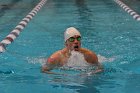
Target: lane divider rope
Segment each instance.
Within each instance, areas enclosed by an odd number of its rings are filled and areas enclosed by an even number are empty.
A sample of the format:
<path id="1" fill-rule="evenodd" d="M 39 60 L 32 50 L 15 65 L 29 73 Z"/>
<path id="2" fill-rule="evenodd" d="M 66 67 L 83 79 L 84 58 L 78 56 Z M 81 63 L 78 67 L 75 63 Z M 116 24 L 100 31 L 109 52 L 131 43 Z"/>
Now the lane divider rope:
<path id="1" fill-rule="evenodd" d="M 34 7 L 36 8 L 33 8 L 31 12 L 28 13 L 28 15 L 26 15 L 26 17 L 21 20 L 23 21 L 19 22 L 19 23 L 10 33 L 10 34 L 5 37 L 0 43 L 0 53 L 2 53 L 6 51 L 6 49 L 7 45 L 11 44 L 19 35 L 20 33 L 26 26 L 37 13 L 42 7 L 46 2 L 48 0 L 42 0 Z"/>
<path id="2" fill-rule="evenodd" d="M 123 8 L 126 12 L 132 16 L 135 20 L 140 21 L 140 15 L 133 10 L 128 6 L 126 4 L 119 0 L 114 0 L 119 6 Z"/>

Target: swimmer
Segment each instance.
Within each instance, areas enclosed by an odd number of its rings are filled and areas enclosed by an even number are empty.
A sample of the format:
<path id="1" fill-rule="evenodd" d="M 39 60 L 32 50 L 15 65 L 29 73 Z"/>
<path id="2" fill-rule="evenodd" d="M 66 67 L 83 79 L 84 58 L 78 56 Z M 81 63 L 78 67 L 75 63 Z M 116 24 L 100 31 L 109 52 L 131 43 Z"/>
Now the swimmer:
<path id="1" fill-rule="evenodd" d="M 102 71 L 102 67 L 100 63 L 98 62 L 98 58 L 95 53 L 90 50 L 81 47 L 81 38 L 82 40 L 80 32 L 75 28 L 73 27 L 69 27 L 69 29 L 68 27 L 64 33 L 65 48 L 63 48 L 63 49 L 56 52 L 50 56 L 42 67 L 42 72 L 50 74 L 55 74 L 49 70 L 51 70 L 55 68 L 56 67 L 61 67 L 67 64 L 72 55 L 72 51 L 74 51 L 79 53 L 83 55 L 85 61 L 84 62 L 89 64 L 91 65 L 95 65 L 97 66 L 97 70 L 93 72 L 94 73 L 92 74 L 97 73 Z M 76 60 L 76 58 L 74 62 L 78 61 Z"/>

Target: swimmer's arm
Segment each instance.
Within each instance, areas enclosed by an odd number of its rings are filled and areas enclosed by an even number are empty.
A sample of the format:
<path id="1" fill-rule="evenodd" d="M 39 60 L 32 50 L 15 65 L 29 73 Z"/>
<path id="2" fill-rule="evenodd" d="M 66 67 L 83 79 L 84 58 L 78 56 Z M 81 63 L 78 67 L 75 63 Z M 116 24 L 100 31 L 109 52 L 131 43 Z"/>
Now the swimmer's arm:
<path id="1" fill-rule="evenodd" d="M 53 72 L 52 72 L 49 70 L 42 70 L 43 73 L 52 74 L 57 74 Z"/>
<path id="2" fill-rule="evenodd" d="M 56 67 L 58 67 L 60 60 L 60 54 L 58 50 L 57 52 L 56 52 L 48 58 L 46 62 L 42 67 L 42 72 L 44 73 L 53 74 L 57 74 L 55 73 L 50 71 Z"/>
<path id="3" fill-rule="evenodd" d="M 94 59 L 93 65 L 94 63 L 96 67 L 97 67 L 95 71 L 92 72 L 92 74 L 100 73 L 103 72 L 103 68 L 102 64 L 98 61 L 98 58 L 95 54 Z"/>
<path id="4" fill-rule="evenodd" d="M 98 61 L 98 58 L 95 53 L 92 52 L 91 55 L 88 56 L 91 57 L 92 61 L 90 62 L 95 65 L 97 68 L 96 70 L 91 73 L 94 74 L 103 72 L 103 68 L 102 64 Z"/>
<path id="5" fill-rule="evenodd" d="M 60 73 L 57 73 L 50 71 L 54 68 L 50 68 L 50 64 L 49 66 L 47 65 L 43 65 L 41 71 L 44 73 L 51 74 L 60 75 L 64 75 Z"/>
<path id="6" fill-rule="evenodd" d="M 101 65 L 102 64 L 98 64 L 98 67 L 96 64 L 97 68 L 97 69 L 93 71 L 90 71 L 85 74 L 80 74 L 83 75 L 91 75 L 98 74 L 104 71 L 103 70 L 103 69 Z"/>
<path id="7" fill-rule="evenodd" d="M 55 58 L 49 57 L 51 58 L 48 58 L 46 63 L 43 65 L 41 70 L 43 73 L 54 74 L 54 73 L 50 71 L 57 66 L 57 60 Z"/>
<path id="8" fill-rule="evenodd" d="M 44 73 L 51 74 L 55 74 L 49 70 L 52 70 L 50 69 L 45 65 L 43 65 L 41 71 Z"/>

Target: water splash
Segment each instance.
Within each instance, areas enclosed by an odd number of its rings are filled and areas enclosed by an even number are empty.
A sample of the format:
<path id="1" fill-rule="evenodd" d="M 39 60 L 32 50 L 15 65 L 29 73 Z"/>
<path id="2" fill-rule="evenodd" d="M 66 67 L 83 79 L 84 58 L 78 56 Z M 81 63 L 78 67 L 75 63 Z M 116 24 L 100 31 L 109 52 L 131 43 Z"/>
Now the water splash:
<path id="1" fill-rule="evenodd" d="M 98 54 L 98 56 L 97 54 L 98 60 L 100 63 L 105 62 L 112 62 L 117 58 L 115 57 L 107 58 Z"/>
<path id="2" fill-rule="evenodd" d="M 87 71 L 95 69 L 95 68 L 96 67 L 91 64 L 87 63 L 87 61 L 85 59 L 83 54 L 79 52 L 75 51 L 73 51 L 72 50 L 71 55 L 69 58 L 67 63 L 62 67 L 60 68 L 63 69 L 68 70 L 81 71 Z"/>
<path id="3" fill-rule="evenodd" d="M 70 59 L 69 57 L 68 61 L 65 66 L 73 67 L 76 66 L 89 66 L 90 64 L 86 62 L 86 61 L 83 54 L 79 52 L 75 51 L 72 51 L 71 54 Z"/>
<path id="4" fill-rule="evenodd" d="M 38 63 L 42 65 L 45 64 L 46 60 L 46 58 L 35 58 L 31 57 L 33 58 L 30 57 L 25 58 L 27 59 L 28 63 L 37 64 L 38 64 Z"/>

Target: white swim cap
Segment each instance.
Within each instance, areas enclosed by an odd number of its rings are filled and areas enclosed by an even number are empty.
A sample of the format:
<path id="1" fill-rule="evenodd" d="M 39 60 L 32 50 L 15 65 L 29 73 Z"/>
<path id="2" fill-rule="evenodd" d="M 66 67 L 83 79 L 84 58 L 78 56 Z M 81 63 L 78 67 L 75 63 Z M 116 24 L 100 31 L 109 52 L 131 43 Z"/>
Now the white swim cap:
<path id="1" fill-rule="evenodd" d="M 80 32 L 75 28 L 73 27 L 69 27 L 69 29 L 68 27 L 64 33 L 64 39 L 66 43 L 66 40 L 70 38 L 71 37 L 75 36 L 76 35 L 81 36 Z"/>

